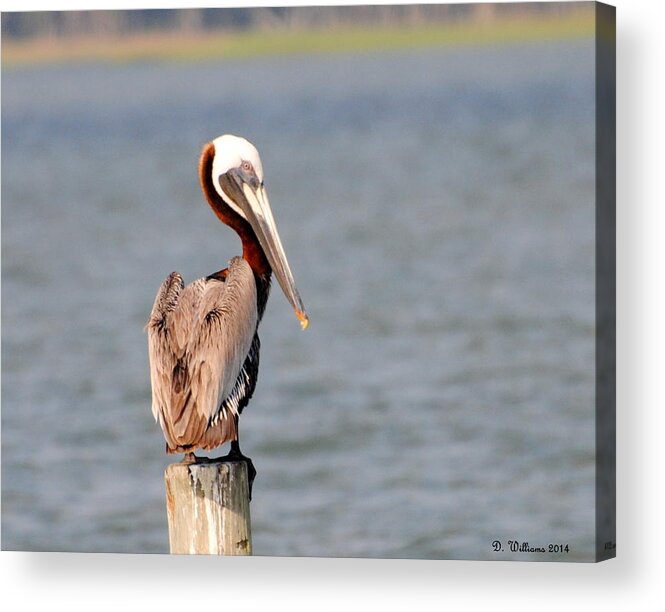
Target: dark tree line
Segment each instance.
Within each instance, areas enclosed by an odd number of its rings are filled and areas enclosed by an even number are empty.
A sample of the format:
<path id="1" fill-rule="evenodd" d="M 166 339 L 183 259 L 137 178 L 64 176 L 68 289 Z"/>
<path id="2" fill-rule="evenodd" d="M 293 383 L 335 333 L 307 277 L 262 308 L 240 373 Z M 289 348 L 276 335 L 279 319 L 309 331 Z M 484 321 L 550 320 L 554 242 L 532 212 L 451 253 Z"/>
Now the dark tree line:
<path id="1" fill-rule="evenodd" d="M 129 10 L 6 12 L 2 14 L 2 36 L 11 39 L 97 35 L 109 35 L 118 36 L 149 32 L 191 32 L 227 29 L 241 30 L 257 27 L 276 27 L 289 28 L 346 24 L 408 24 L 441 21 L 491 20 L 508 14 L 563 14 L 575 10 L 581 3 L 542 3 L 464 4 L 306 7 L 163 9 L 143 9 Z"/>

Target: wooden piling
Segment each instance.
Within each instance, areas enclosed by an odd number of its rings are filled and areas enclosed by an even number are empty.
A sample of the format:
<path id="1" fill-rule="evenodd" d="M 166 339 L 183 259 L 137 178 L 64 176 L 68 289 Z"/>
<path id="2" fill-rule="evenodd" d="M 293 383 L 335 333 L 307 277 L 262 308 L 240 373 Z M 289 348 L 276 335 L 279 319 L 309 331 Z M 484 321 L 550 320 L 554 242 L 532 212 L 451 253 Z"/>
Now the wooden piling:
<path id="1" fill-rule="evenodd" d="M 252 555 L 247 464 L 243 462 L 210 461 L 199 463 L 177 463 L 169 465 L 165 471 L 166 495 L 170 550 L 172 554 Z"/>

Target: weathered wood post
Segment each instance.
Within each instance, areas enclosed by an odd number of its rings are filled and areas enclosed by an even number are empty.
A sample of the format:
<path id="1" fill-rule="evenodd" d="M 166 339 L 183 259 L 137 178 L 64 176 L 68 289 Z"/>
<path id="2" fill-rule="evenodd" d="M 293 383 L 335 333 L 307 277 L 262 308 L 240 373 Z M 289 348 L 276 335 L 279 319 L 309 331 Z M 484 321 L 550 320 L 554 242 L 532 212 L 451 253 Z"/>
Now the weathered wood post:
<path id="1" fill-rule="evenodd" d="M 195 463 L 177 463 L 169 465 L 165 471 L 166 495 L 170 550 L 172 554 L 252 555 L 247 464 L 243 462 L 214 461 Z"/>

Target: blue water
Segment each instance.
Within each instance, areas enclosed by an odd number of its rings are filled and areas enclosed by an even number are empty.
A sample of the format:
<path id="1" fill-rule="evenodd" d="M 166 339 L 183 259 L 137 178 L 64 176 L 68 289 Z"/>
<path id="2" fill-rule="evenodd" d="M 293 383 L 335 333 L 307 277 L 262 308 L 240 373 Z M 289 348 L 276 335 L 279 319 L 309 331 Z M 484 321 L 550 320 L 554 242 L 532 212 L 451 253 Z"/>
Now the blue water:
<path id="1" fill-rule="evenodd" d="M 83 65 L 2 71 L 2 549 L 73 551 L 168 552 L 163 473 L 168 463 L 160 430 L 151 417 L 146 335 L 143 331 L 158 286 L 172 269 L 190 280 L 222 268 L 240 249 L 239 240 L 209 212 L 196 182 L 201 145 L 225 131 L 246 136 L 260 148 L 274 215 L 312 326 L 304 333 L 276 283 L 261 328 L 261 369 L 256 394 L 241 419 L 243 448 L 259 469 L 251 509 L 255 555 L 279 555 L 566 560 L 591 560 L 594 544 L 594 59 L 592 41 L 490 47 L 177 64 Z M 512 539 L 538 545 L 569 544 L 568 555 L 493 553 L 491 541 Z"/>

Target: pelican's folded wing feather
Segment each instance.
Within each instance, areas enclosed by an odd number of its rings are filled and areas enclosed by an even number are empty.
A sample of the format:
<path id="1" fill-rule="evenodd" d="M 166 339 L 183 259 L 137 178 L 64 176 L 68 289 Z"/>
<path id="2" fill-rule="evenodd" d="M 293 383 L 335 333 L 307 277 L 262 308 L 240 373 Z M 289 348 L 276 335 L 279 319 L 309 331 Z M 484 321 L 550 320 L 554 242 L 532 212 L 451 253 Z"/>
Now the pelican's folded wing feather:
<path id="1" fill-rule="evenodd" d="M 184 351 L 180 349 L 178 333 L 174 328 L 174 317 L 184 285 L 182 277 L 176 272 L 172 272 L 162 284 L 158 290 L 146 329 L 148 333 L 148 342 L 152 395 L 152 412 L 155 419 L 162 424 L 162 414 L 170 404 L 170 393 L 174 368 L 179 358 Z"/>
<path id="2" fill-rule="evenodd" d="M 210 423 L 218 417 L 228 418 L 233 410 L 224 401 L 232 392 L 250 352 L 258 323 L 255 279 L 248 263 L 239 256 L 230 261 L 225 281 L 212 277 L 199 279 L 185 287 L 179 274 L 173 273 L 164 281 L 157 295 L 148 324 L 150 366 L 152 387 L 153 415 L 159 421 L 170 449 L 181 449 L 212 444 L 206 437 Z M 221 429 L 222 437 L 235 434 L 235 426 Z M 214 446 L 224 443 L 221 437 Z"/>
<path id="3" fill-rule="evenodd" d="M 248 263 L 239 256 L 230 261 L 226 281 L 208 281 L 199 308 L 201 316 L 192 330 L 188 347 L 188 365 L 192 396 L 196 398 L 196 411 L 209 422 L 214 419 L 222 404 L 232 391 L 251 348 L 258 323 L 256 284 L 253 273 Z M 231 415 L 223 414 L 224 419 Z"/>

